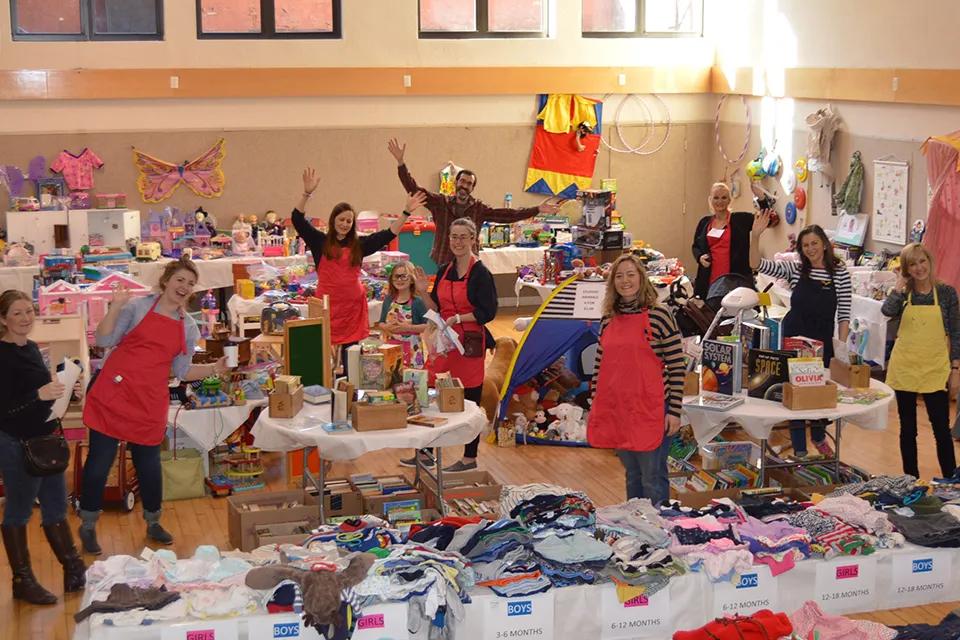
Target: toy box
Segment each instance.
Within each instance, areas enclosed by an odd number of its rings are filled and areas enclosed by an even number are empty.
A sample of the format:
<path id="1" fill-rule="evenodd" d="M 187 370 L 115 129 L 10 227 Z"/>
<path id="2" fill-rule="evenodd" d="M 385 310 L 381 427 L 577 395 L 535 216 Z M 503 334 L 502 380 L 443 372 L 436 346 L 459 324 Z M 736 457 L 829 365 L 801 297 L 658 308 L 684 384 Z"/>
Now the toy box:
<path id="1" fill-rule="evenodd" d="M 95 196 L 95 207 L 99 209 L 119 209 L 126 208 L 126 193 L 119 193 L 105 194 L 97 193 Z"/>

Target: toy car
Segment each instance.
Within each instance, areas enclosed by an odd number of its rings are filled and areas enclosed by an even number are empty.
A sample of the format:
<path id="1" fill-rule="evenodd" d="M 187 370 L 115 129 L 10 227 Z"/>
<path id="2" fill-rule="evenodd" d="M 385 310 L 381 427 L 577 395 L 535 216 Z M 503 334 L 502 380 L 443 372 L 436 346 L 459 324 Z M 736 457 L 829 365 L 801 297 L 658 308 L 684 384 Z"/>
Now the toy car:
<path id="1" fill-rule="evenodd" d="M 161 245 L 157 242 L 142 242 L 137 245 L 136 252 L 136 261 L 157 261 L 161 256 Z"/>

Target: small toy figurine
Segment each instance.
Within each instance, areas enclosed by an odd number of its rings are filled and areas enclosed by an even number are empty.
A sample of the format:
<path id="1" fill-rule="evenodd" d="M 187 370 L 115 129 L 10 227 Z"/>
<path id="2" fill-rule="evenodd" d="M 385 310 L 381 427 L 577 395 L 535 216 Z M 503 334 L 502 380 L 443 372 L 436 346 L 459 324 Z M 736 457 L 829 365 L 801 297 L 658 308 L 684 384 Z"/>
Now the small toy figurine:
<path id="1" fill-rule="evenodd" d="M 241 216 L 233 225 L 232 236 L 233 241 L 232 248 L 233 255 L 244 255 L 253 253 L 256 249 L 256 244 L 252 236 L 252 231 L 250 225 L 245 222 Z"/>
<path id="2" fill-rule="evenodd" d="M 201 206 L 196 209 L 195 213 L 196 227 L 206 229 L 210 236 L 215 236 L 217 232 L 210 216 Z"/>
<path id="3" fill-rule="evenodd" d="M 252 238 L 255 243 L 259 244 L 259 238 L 262 227 L 259 222 L 258 218 L 255 214 L 251 214 L 246 218 L 246 222 L 249 226 L 251 231 Z"/>
<path id="4" fill-rule="evenodd" d="M 271 236 L 284 236 L 284 227 L 279 221 L 277 213 L 271 210 L 266 212 L 265 216 L 265 220 L 262 225 L 262 229 L 265 234 Z"/>

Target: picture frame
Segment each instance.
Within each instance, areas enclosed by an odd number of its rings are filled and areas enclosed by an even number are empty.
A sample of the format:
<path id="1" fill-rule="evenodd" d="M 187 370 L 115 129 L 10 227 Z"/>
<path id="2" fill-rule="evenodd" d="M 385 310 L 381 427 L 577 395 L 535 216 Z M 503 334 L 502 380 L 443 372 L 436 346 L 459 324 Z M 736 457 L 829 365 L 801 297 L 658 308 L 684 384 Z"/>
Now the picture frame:
<path id="1" fill-rule="evenodd" d="M 36 183 L 37 189 L 37 198 L 40 202 L 41 210 L 57 210 L 60 206 L 58 199 L 67 196 L 68 193 L 65 181 L 62 177 L 39 178 Z"/>

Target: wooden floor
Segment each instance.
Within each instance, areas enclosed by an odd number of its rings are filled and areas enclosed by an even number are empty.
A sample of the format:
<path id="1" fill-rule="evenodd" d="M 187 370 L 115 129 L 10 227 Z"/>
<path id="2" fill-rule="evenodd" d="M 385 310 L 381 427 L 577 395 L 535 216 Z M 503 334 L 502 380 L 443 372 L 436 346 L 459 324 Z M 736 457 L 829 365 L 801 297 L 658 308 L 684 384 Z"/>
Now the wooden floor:
<path id="1" fill-rule="evenodd" d="M 537 447 L 498 448 L 481 442 L 480 464 L 503 483 L 550 482 L 585 491 L 599 505 L 618 503 L 625 498 L 623 469 L 617 459 L 610 451 L 559 447 Z M 179 556 L 190 556 L 198 544 L 212 544 L 222 548 L 229 548 L 225 504 L 223 499 L 206 498 L 165 503 L 163 524 L 177 540 L 172 548 Z M 37 607 L 15 603 L 5 594 L 0 605 L 0 640 L 41 636 L 47 640 L 65 640 L 72 636 L 74 615 L 82 596 L 75 593 L 52 607 Z M 874 473 L 897 473 L 901 471 L 895 405 L 891 404 L 890 428 L 884 432 L 870 432 L 851 427 L 844 431 L 842 459 Z M 128 514 L 113 510 L 105 511 L 100 521 L 99 536 L 105 555 L 118 554 L 138 555 L 146 544 L 139 504 L 134 512 Z M 62 593 L 62 582 L 59 568 L 41 532 L 38 512 L 29 525 L 30 547 L 33 551 L 35 573 L 46 587 L 58 595 Z M 919 622 L 937 623 L 960 603 L 944 603 L 933 605 L 899 609 L 855 616 L 891 625 Z M 396 462 L 403 452 L 387 450 L 366 455 L 354 462 L 333 464 L 333 477 L 359 472 L 396 473 L 402 469 Z M 919 443 L 921 475 L 926 479 L 938 474 L 933 438 L 923 408 L 919 410 L 920 434 Z M 520 337 L 513 329 L 513 320 L 520 315 L 529 315 L 533 310 L 504 309 L 491 327 L 493 335 Z M 284 488 L 277 455 L 267 458 L 273 461 L 266 478 L 271 489 Z M 446 462 L 458 459 L 462 448 L 454 447 L 442 451 Z M 0 585 L 10 585 L 9 565 L 4 562 L 0 568 Z M 79 522 L 71 513 L 70 519 L 74 530 Z"/>

